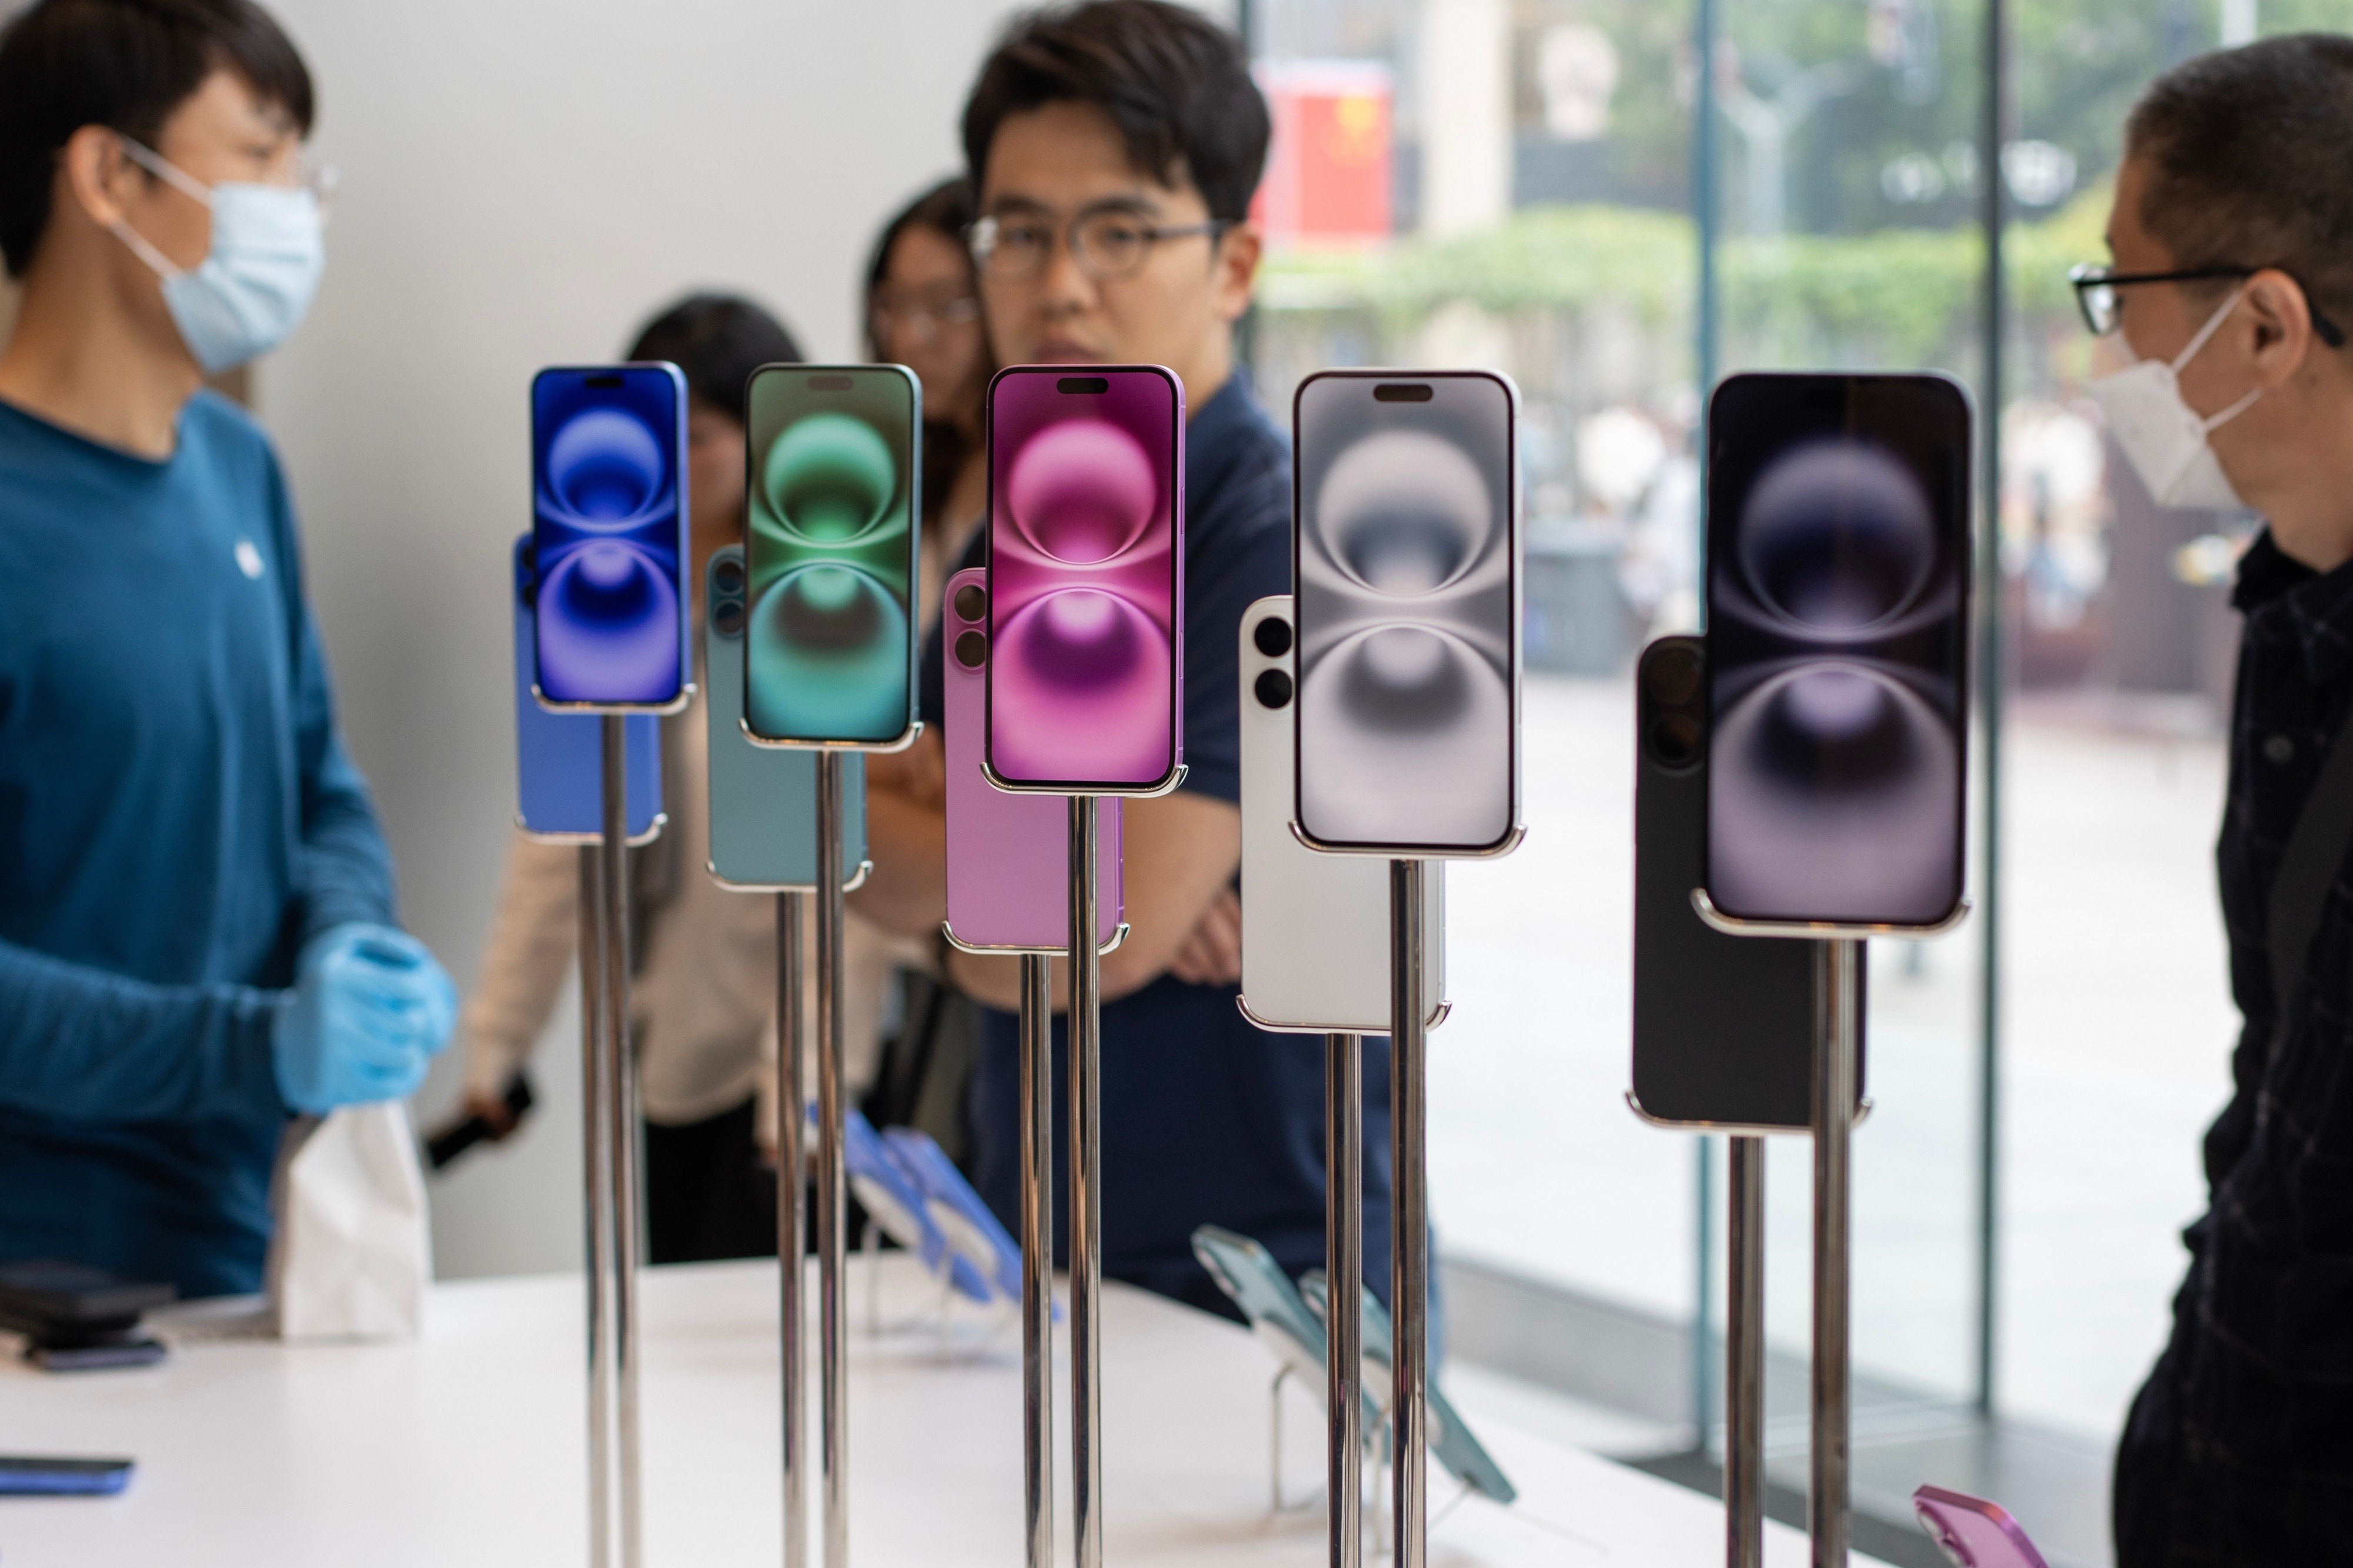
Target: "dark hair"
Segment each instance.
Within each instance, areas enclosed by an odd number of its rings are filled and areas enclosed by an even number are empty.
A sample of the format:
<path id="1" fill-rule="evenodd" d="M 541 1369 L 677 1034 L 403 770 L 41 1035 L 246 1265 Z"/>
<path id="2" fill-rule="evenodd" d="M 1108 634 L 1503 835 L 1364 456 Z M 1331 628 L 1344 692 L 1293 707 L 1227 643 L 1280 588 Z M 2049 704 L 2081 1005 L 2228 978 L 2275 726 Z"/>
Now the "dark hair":
<path id="1" fill-rule="evenodd" d="M 1271 132 L 1269 110 L 1252 78 L 1240 39 L 1191 9 L 1162 0 L 1093 0 L 1032 12 L 1014 20 L 986 63 L 965 105 L 961 129 L 973 190 L 981 190 L 990 145 L 1006 118 L 1055 102 L 1078 101 L 1100 108 L 1116 125 L 1134 169 L 1166 184 L 1189 178 L 1215 219 L 1243 220 L 1263 170 Z"/>
<path id="2" fill-rule="evenodd" d="M 742 423 L 746 421 L 747 384 L 754 371 L 765 363 L 800 362 L 806 355 L 788 330 L 773 315 L 751 300 L 730 295 L 700 292 L 668 307 L 640 328 L 626 357 L 634 361 L 668 361 L 681 367 L 691 395 Z"/>
<path id="3" fill-rule="evenodd" d="M 2147 158 L 2150 174 L 2138 216 L 2144 226 L 2170 248 L 2177 267 L 2279 267 L 2293 275 L 2321 315 L 2353 321 L 2353 37 L 2307 32 L 2199 56 L 2159 77 L 2135 104 L 2126 128 L 2128 153 Z"/>
<path id="4" fill-rule="evenodd" d="M 30 265 L 49 220 L 58 157 L 68 141 L 85 125 L 103 126 L 153 147 L 172 114 L 218 68 L 236 72 L 263 99 L 284 110 L 306 138 L 316 115 L 312 79 L 290 39 L 270 16 L 249 0 L 37 0 L 0 31 L 0 250 L 10 276 L 22 277 Z"/>
<path id="5" fill-rule="evenodd" d="M 962 175 L 944 180 L 920 195 L 886 223 L 871 251 L 866 270 L 863 302 L 867 309 L 866 340 L 869 355 L 879 361 L 884 353 L 871 328 L 871 308 L 874 297 L 888 274 L 891 254 L 899 238 L 912 228 L 928 228 L 944 236 L 963 248 L 965 235 L 976 216 L 971 185 Z M 976 443 L 948 410 L 926 406 L 923 440 L 923 521 L 927 527 L 936 522 L 959 471 Z"/>
<path id="6" fill-rule="evenodd" d="M 920 195 L 886 222 L 871 252 L 865 272 L 863 304 L 871 310 L 874 295 L 887 276 L 892 250 L 902 235 L 913 227 L 928 228 L 950 239 L 961 248 L 976 215 L 970 183 L 961 175 L 944 180 Z M 872 334 L 870 319 L 866 338 L 870 353 L 879 358 L 881 348 Z"/>

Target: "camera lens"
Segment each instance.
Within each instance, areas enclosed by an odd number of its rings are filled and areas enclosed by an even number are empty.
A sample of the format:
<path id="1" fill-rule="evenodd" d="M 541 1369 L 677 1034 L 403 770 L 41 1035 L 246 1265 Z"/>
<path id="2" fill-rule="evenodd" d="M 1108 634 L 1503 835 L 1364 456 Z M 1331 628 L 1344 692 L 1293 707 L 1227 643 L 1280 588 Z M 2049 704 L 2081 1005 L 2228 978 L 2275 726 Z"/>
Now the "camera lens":
<path id="1" fill-rule="evenodd" d="M 1293 634 L 1290 623 L 1278 616 L 1271 616 L 1258 623 L 1253 632 L 1253 642 L 1260 652 L 1269 658 L 1279 658 L 1288 653 L 1293 646 Z"/>
<path id="2" fill-rule="evenodd" d="M 987 595 L 980 586 L 966 584 L 955 596 L 954 606 L 955 613 L 960 619 L 969 622 L 980 621 L 987 612 Z"/>
<path id="3" fill-rule="evenodd" d="M 1649 727 L 1646 737 L 1647 747 L 1653 760 L 1661 765 L 1672 769 L 1687 768 L 1700 761 L 1700 733 L 1697 722 L 1688 715 L 1671 713 L 1656 718 Z"/>
<path id="4" fill-rule="evenodd" d="M 968 630 L 958 637 L 955 645 L 955 654 L 959 664 L 968 669 L 977 669 L 985 663 L 988 641 L 981 632 Z"/>
<path id="5" fill-rule="evenodd" d="M 741 563 L 730 560 L 720 563 L 715 568 L 712 575 L 713 586 L 718 593 L 728 595 L 742 594 L 745 580 L 744 569 Z"/>
<path id="6" fill-rule="evenodd" d="M 1702 661 L 1694 650 L 1686 647 L 1673 647 L 1662 650 L 1646 662 L 1643 676 L 1649 696 L 1661 706 L 1676 707 L 1686 703 L 1695 696 L 1701 684 Z"/>
<path id="7" fill-rule="evenodd" d="M 732 638 L 741 635 L 745 622 L 745 611 L 742 602 L 734 600 L 725 600 L 716 605 L 712 611 L 712 619 L 714 629 L 723 637 Z"/>
<path id="8" fill-rule="evenodd" d="M 1289 704 L 1293 693 L 1293 683 L 1290 675 L 1279 670 L 1266 670 L 1260 674 L 1253 686 L 1254 695 L 1262 707 L 1278 710 Z"/>

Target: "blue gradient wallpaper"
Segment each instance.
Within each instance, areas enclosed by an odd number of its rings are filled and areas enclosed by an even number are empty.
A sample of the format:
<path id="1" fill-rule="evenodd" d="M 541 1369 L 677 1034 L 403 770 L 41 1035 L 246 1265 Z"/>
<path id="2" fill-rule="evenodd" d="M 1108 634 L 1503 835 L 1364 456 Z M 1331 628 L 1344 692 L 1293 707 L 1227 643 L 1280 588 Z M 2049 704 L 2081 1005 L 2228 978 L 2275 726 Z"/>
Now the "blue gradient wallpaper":
<path id="1" fill-rule="evenodd" d="M 552 704 L 659 708 L 676 703 L 684 691 L 686 600 L 681 575 L 685 546 L 682 376 L 668 364 L 545 370 L 533 384 L 533 536 L 539 568 L 536 671 L 541 698 Z"/>

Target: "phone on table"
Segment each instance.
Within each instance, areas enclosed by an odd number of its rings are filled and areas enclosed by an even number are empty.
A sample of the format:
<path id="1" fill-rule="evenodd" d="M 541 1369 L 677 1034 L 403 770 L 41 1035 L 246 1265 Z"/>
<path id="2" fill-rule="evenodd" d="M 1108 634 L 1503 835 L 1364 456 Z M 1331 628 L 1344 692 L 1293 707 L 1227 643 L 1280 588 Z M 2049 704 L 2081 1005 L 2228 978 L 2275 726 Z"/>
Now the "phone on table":
<path id="1" fill-rule="evenodd" d="M 1063 797 L 1002 791 L 989 782 L 983 766 L 987 671 L 991 653 L 987 572 L 974 567 L 952 575 L 944 588 L 943 614 L 947 928 L 951 941 L 968 949 L 1067 952 L 1070 918 L 1068 809 Z M 1106 948 L 1115 941 L 1124 910 L 1121 806 L 1114 795 L 1098 805 L 1097 940 Z"/>
<path id="2" fill-rule="evenodd" d="M 1707 426 L 1707 794 L 1704 886 L 1718 911 L 1742 921 L 1899 928 L 1933 928 L 1957 914 L 1963 895 L 1970 544 L 1971 404 L 1959 384 L 1936 374 L 1757 374 L 1730 376 L 1714 394 Z"/>
<path id="3" fill-rule="evenodd" d="M 136 1462 L 129 1458 L 72 1458 L 0 1455 L 0 1496 L 110 1496 L 121 1493 L 127 1485 Z"/>
<path id="4" fill-rule="evenodd" d="M 26 1359 L 49 1372 L 84 1371 L 145 1365 L 164 1359 L 165 1346 L 142 1331 L 143 1314 L 175 1300 L 176 1290 L 170 1283 L 133 1280 L 94 1267 L 68 1260 L 36 1258 L 0 1263 L 0 1327 L 26 1336 Z"/>
<path id="5" fill-rule="evenodd" d="M 920 384 L 905 366 L 773 364 L 757 369 L 747 384 L 746 617 L 736 651 L 743 662 L 739 711 L 746 735 L 758 744 L 896 749 L 916 733 L 916 618 L 912 607 L 920 536 Z"/>
<path id="6" fill-rule="evenodd" d="M 1990 1501 L 1926 1484 L 1915 1490 L 1913 1500 L 1917 1521 L 1955 1568 L 2049 1568 L 2044 1558 L 2009 1512 Z"/>
<path id="7" fill-rule="evenodd" d="M 595 842 L 602 834 L 602 736 L 600 717 L 595 713 L 549 711 L 533 697 L 536 585 L 533 535 L 517 539 L 513 554 L 516 590 L 514 625 L 518 798 L 517 824 L 532 837 L 553 842 Z M 658 718 L 633 714 L 623 719 L 628 843 L 636 846 L 652 841 L 665 822 Z"/>
<path id="8" fill-rule="evenodd" d="M 994 780 L 1010 788 L 1049 793 L 1153 795 L 1174 787 L 1182 777 L 1184 405 L 1181 383 L 1163 366 L 1014 366 L 997 373 L 987 394 L 988 484 L 985 760 Z"/>
<path id="9" fill-rule="evenodd" d="M 1520 588 L 1515 388 L 1506 377 L 1485 371 L 1320 371 L 1301 383 L 1294 400 L 1294 570 L 1297 639 L 1295 821 L 1311 843 L 1329 849 L 1464 857 L 1504 853 L 1519 837 Z"/>
<path id="10" fill-rule="evenodd" d="M 705 656 L 709 870 L 722 885 L 738 890 L 815 890 L 817 877 L 816 754 L 811 751 L 760 747 L 746 736 L 744 716 L 744 637 L 748 616 L 744 549 L 731 545 L 715 552 L 705 572 Z M 866 873 L 864 758 L 854 751 L 842 757 L 841 852 L 846 889 L 859 886 Z"/>
<path id="11" fill-rule="evenodd" d="M 1258 1026 L 1288 1031 L 1385 1034 L 1391 1025 L 1388 868 L 1377 858 L 1318 854 L 1303 847 L 1291 833 L 1294 797 L 1293 701 L 1296 690 L 1293 596 L 1277 595 L 1256 601 L 1244 612 L 1239 636 L 1241 848 L 1241 1010 Z M 1424 879 L 1424 988 L 1433 1026 L 1444 1014 L 1443 861 L 1431 864 Z"/>
<path id="12" fill-rule="evenodd" d="M 1644 648 L 1636 673 L 1635 890 L 1632 1085 L 1637 1111 L 1656 1123 L 1739 1132 L 1803 1131 L 1810 1128 L 1818 942 L 1802 939 L 1736 937 L 1708 928 L 1694 910 L 1690 894 L 1701 882 L 1706 787 L 1706 647 L 1698 637 L 1670 635 Z"/>
<path id="13" fill-rule="evenodd" d="M 533 379 L 532 392 L 536 697 L 551 708 L 668 713 L 682 709 L 691 689 L 686 570 L 689 521 L 685 456 L 687 389 L 681 371 L 667 363 L 543 369 Z"/>

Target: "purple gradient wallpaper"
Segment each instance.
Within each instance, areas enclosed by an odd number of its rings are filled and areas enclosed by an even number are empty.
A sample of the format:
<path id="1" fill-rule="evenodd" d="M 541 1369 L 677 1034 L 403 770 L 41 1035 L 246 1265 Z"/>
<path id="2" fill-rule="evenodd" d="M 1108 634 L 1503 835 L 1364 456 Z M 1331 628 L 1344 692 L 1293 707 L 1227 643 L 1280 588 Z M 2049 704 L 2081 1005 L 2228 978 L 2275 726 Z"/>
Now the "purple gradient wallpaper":
<path id="1" fill-rule="evenodd" d="M 987 759 L 997 776 L 1011 784 L 1128 790 L 1161 784 L 1181 760 L 1183 425 L 1182 385 L 1160 367 L 1013 367 L 999 373 L 990 388 L 989 616 Z"/>

